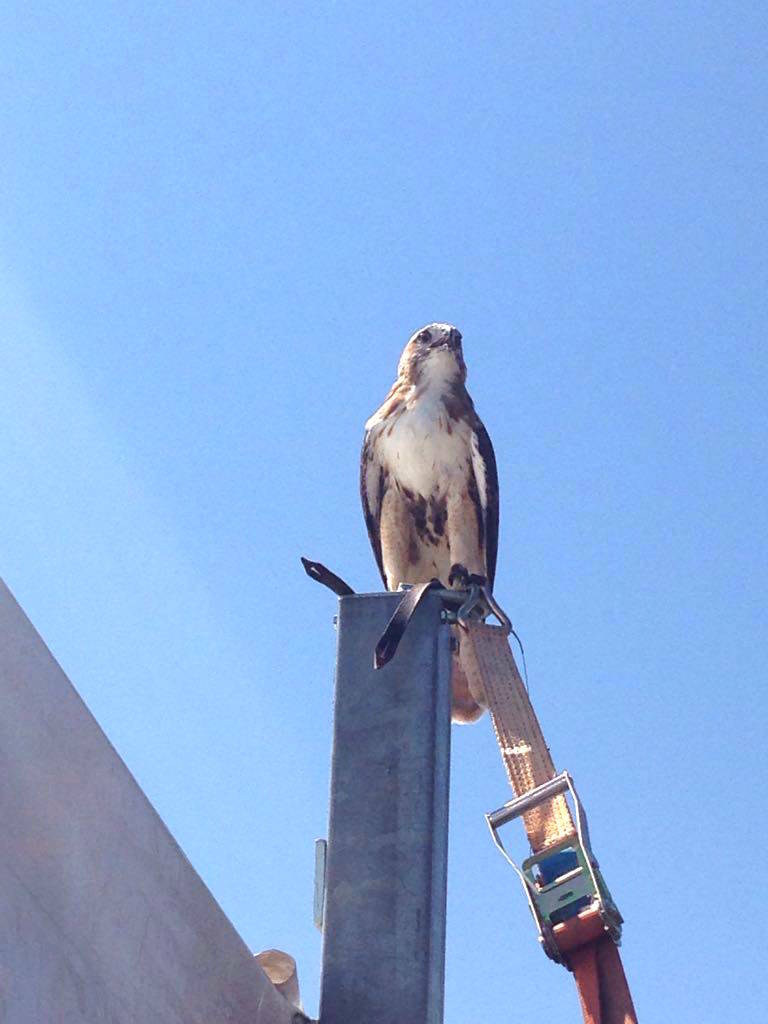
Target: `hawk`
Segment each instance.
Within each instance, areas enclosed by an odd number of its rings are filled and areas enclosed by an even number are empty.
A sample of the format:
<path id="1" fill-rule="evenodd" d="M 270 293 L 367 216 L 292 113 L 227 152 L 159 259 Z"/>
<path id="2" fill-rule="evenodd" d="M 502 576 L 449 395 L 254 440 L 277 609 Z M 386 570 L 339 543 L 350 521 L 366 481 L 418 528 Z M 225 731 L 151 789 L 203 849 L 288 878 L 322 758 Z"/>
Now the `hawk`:
<path id="1" fill-rule="evenodd" d="M 420 584 L 436 577 L 448 586 L 461 588 L 480 580 L 493 588 L 497 557 L 499 500 L 496 463 L 492 444 L 465 387 L 466 375 L 461 333 L 451 324 L 431 323 L 414 333 L 403 350 L 396 380 L 381 406 L 367 422 L 361 460 L 361 497 L 370 541 L 386 589 L 395 591 L 401 583 Z M 453 662 L 453 721 L 474 721 L 483 711 L 472 697 L 457 659 Z"/>

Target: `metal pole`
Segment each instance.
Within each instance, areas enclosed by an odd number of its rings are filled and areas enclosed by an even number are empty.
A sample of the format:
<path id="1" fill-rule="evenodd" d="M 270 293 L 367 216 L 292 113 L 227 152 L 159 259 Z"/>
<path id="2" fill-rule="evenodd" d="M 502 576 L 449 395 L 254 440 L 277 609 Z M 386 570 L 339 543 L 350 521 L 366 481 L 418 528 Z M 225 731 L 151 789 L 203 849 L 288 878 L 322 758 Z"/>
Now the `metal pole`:
<path id="1" fill-rule="evenodd" d="M 396 594 L 351 595 L 340 599 L 331 793 L 320 1010 L 320 1024 L 441 1024 L 443 1015 L 450 725 L 450 631 L 441 621 L 442 602 L 438 595 L 429 594 L 416 612 L 392 662 L 377 672 L 373 667 L 374 646 L 400 599 Z"/>

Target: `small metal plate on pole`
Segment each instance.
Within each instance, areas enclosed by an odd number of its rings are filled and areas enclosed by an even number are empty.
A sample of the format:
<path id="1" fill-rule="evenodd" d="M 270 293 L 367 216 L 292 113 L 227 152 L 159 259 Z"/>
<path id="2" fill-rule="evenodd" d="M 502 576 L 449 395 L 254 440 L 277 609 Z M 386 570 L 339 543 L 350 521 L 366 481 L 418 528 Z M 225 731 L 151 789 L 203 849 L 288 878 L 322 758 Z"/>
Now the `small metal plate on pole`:
<path id="1" fill-rule="evenodd" d="M 428 594 L 415 614 L 393 660 L 378 672 L 373 669 L 373 649 L 402 594 L 349 595 L 340 599 L 329 836 L 328 840 L 320 1014 L 320 1024 L 441 1024 L 443 1010 L 450 734 L 450 632 L 441 621 L 442 601 L 437 594 Z"/>

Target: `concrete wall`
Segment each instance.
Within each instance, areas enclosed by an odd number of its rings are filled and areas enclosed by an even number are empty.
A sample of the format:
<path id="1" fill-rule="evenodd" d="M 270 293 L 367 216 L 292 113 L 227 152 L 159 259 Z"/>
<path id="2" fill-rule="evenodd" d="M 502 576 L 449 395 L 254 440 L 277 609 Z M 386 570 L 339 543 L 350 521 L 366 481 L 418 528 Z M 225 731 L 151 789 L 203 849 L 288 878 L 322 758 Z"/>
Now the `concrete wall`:
<path id="1" fill-rule="evenodd" d="M 296 1012 L 277 992 L 199 878 L 6 587 L 0 581 L 0 1023 L 7 1024 L 289 1024 Z"/>

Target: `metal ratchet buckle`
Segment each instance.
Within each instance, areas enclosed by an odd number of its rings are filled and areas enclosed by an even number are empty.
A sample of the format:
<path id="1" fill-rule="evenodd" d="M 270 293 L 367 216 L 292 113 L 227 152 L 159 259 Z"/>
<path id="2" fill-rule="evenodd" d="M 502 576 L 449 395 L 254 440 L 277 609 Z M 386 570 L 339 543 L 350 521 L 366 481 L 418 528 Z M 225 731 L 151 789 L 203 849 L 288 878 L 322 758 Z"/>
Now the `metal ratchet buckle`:
<path id="1" fill-rule="evenodd" d="M 538 930 L 538 938 L 546 954 L 558 963 L 564 963 L 564 956 L 556 943 L 554 927 L 586 909 L 598 910 L 604 928 L 616 943 L 620 944 L 622 917 L 603 878 L 590 844 L 586 814 L 568 772 L 563 772 L 485 816 L 494 843 L 519 876 Z M 520 868 L 507 852 L 498 834 L 500 827 L 546 801 L 563 793 L 570 793 L 575 810 L 576 833 L 525 859 Z"/>

